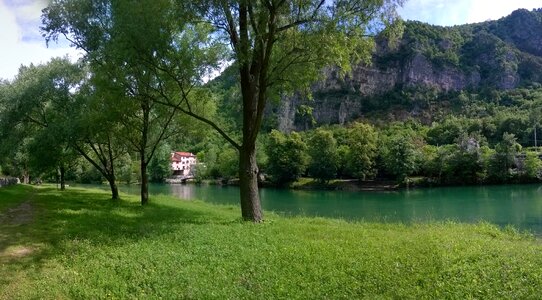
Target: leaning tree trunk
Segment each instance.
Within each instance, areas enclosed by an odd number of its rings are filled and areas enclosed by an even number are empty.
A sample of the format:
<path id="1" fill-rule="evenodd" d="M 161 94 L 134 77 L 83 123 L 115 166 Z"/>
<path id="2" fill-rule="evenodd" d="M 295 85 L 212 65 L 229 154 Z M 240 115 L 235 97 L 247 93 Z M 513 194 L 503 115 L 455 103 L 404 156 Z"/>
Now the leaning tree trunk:
<path id="1" fill-rule="evenodd" d="M 112 200 L 118 200 L 120 199 L 118 189 L 118 185 L 117 187 L 116 180 L 114 162 L 114 158 L 111 145 L 111 140 L 109 134 L 108 137 L 108 145 L 109 165 L 110 172 L 109 182 L 111 190 L 112 196 Z M 107 162 L 105 165 L 107 166 Z"/>
<path id="2" fill-rule="evenodd" d="M 114 175 L 113 177 L 108 179 L 108 180 L 110 187 L 112 195 L 112 200 L 118 200 L 119 198 L 118 186 L 117 186 Z"/>

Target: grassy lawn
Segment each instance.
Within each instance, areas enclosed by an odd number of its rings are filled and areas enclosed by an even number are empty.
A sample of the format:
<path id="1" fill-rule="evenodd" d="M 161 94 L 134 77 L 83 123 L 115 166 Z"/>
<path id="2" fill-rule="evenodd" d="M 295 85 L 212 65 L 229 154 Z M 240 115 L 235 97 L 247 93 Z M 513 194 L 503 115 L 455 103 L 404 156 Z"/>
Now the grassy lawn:
<path id="1" fill-rule="evenodd" d="M 317 218 L 286 218 L 268 214 L 266 223 L 258 225 L 240 222 L 238 208 L 182 201 L 167 197 L 151 197 L 151 204 L 143 208 L 139 206 L 137 197 L 124 195 L 121 202 L 112 202 L 106 192 L 95 190 L 73 189 L 61 193 L 52 187 L 19 186 L 0 188 L 0 299 L 127 299 L 337 299 L 384 298 L 523 299 L 528 298 L 539 299 L 542 286 L 542 244 L 535 238 L 509 230 L 501 230 L 489 224 L 470 225 L 466 224 L 438 223 L 410 225 L 373 223 L 357 223 Z"/>

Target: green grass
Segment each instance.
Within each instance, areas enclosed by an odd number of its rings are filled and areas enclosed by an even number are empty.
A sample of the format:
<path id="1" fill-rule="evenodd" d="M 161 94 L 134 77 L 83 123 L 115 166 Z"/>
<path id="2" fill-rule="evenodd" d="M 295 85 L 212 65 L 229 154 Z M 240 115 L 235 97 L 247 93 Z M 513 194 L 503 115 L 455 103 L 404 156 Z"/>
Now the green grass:
<path id="1" fill-rule="evenodd" d="M 19 185 L 0 189 L 0 299 L 295 299 L 373 299 L 377 298 L 424 299 L 524 299 L 528 298 L 539 299 L 542 286 L 542 246 L 539 240 L 511 229 L 502 230 L 485 223 L 476 225 L 445 223 L 416 224 L 350 223 L 344 221 L 316 218 L 285 218 L 270 214 L 266 223 L 257 225 L 240 221 L 238 208 L 182 201 L 167 197 L 151 197 L 151 204 L 143 208 L 139 206 L 137 197 L 123 195 L 123 201 L 113 203 L 105 191 L 76 189 L 60 192 L 51 187 L 35 187 Z"/>

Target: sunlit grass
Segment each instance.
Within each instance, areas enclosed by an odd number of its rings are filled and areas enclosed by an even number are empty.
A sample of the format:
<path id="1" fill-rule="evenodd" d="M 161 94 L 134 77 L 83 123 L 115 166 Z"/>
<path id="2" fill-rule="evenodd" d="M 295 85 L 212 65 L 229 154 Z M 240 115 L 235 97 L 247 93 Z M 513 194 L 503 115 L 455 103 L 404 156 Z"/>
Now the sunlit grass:
<path id="1" fill-rule="evenodd" d="M 475 225 L 448 223 L 414 224 L 355 223 L 321 218 L 286 218 L 270 215 L 265 223 L 256 225 L 240 221 L 238 207 L 217 206 L 195 201 L 181 201 L 165 196 L 153 197 L 149 206 L 141 207 L 136 196 L 122 195 L 123 201 L 113 203 L 105 191 L 78 189 L 61 192 L 51 187 L 16 186 L 0 189 L 0 213 L 5 214 L 25 201 L 32 204 L 33 218 L 25 223 L 4 222 L 0 224 L 0 299 L 96 299 L 103 298 L 176 299 L 180 298 L 209 299 L 316 299 L 403 298 L 507 299 L 538 298 L 542 283 L 542 247 L 538 240 L 510 229 L 503 230 L 486 223 Z"/>

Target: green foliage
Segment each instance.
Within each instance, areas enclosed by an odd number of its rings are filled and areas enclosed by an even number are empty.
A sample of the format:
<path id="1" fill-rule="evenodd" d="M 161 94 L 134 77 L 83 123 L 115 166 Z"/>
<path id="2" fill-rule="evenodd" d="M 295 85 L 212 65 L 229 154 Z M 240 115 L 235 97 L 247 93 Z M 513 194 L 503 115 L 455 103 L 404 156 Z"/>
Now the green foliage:
<path id="1" fill-rule="evenodd" d="M 349 172 L 349 160 L 351 157 L 351 151 L 350 146 L 342 144 L 344 145 L 339 145 L 337 149 L 338 160 L 337 175 L 338 178 L 342 178 L 348 176 Z"/>
<path id="2" fill-rule="evenodd" d="M 456 142 L 457 140 L 465 130 L 461 120 L 452 116 L 451 118 L 448 118 L 441 123 L 432 124 L 434 125 L 427 131 L 427 139 L 429 144 L 434 145 L 441 145 L 452 144 Z"/>
<path id="3" fill-rule="evenodd" d="M 0 151 L 4 156 L 6 160 L 12 160 L 10 164 L 15 172 L 27 177 L 31 171 L 32 175 L 38 177 L 44 173 L 55 171 L 59 168 L 70 169 L 75 161 L 73 152 L 70 148 L 73 111 L 76 106 L 76 98 L 73 91 L 79 87 L 83 79 L 83 72 L 80 66 L 73 64 L 66 59 L 55 58 L 46 64 L 36 66 L 32 65 L 21 67 L 17 76 L 11 83 L 2 86 L 2 94 L 5 102 L 5 106 L 0 117 L 0 132 L 3 141 L 0 145 Z"/>
<path id="4" fill-rule="evenodd" d="M 482 179 L 483 167 L 483 163 L 480 150 L 479 142 L 473 137 L 463 134 L 456 144 L 451 147 L 446 148 L 442 153 L 443 168 L 440 174 L 443 174 L 441 179 L 443 183 L 452 184 L 479 183 Z"/>
<path id="5" fill-rule="evenodd" d="M 97 183 L 101 184 L 104 178 L 100 172 L 90 164 L 86 163 L 87 164 L 82 164 L 81 163 L 79 172 L 80 172 L 77 176 L 76 180 L 81 183 L 88 184 Z"/>
<path id="6" fill-rule="evenodd" d="M 383 148 L 382 159 L 384 166 L 388 173 L 396 177 L 399 182 L 403 182 L 416 170 L 417 164 L 417 157 L 416 146 L 410 136 L 400 135 L 396 135 L 389 138 Z"/>
<path id="7" fill-rule="evenodd" d="M 59 35 L 64 35 L 78 48 L 85 50 L 85 59 L 92 73 L 90 79 L 97 94 L 107 100 L 104 105 L 114 118 L 122 124 L 119 137 L 131 151 L 137 153 L 141 162 L 142 189 L 141 203 L 146 204 L 148 199 L 147 186 L 147 168 L 155 153 L 157 148 L 163 141 L 179 132 L 176 127 L 175 116 L 180 112 L 195 114 L 200 111 L 200 102 L 190 105 L 193 99 L 207 98 L 201 87 L 201 83 L 209 71 L 216 68 L 223 53 L 223 45 L 209 34 L 212 28 L 208 23 L 188 23 L 195 12 L 186 9 L 188 5 L 167 0 L 150 1 L 139 1 L 136 6 L 131 0 L 112 1 L 106 0 L 93 1 L 89 0 L 53 1 L 43 12 L 43 31 L 47 41 L 56 40 Z"/>
<path id="8" fill-rule="evenodd" d="M 497 182 L 505 182 L 509 180 L 514 175 L 512 168 L 515 167 L 516 161 L 516 157 L 521 149 L 521 147 L 516 141 L 514 134 L 504 133 L 501 142 L 498 143 L 495 148 L 495 153 L 491 159 L 489 167 L 490 167 L 490 177 Z"/>
<path id="9" fill-rule="evenodd" d="M 127 184 L 131 184 L 133 182 L 139 177 L 138 172 L 138 166 L 133 162 L 131 157 L 127 154 L 123 154 L 117 161 L 117 176 L 118 180 L 123 182 Z"/>
<path id="10" fill-rule="evenodd" d="M 523 168 L 522 173 L 523 176 L 528 178 L 529 179 L 538 179 L 538 180 L 542 179 L 542 161 L 539 157 L 540 154 L 537 152 L 530 151 L 526 152 L 525 160 L 523 162 Z"/>
<path id="11" fill-rule="evenodd" d="M 238 151 L 230 147 L 224 147 L 218 155 L 217 159 L 218 163 L 217 169 L 219 173 L 218 175 L 226 179 L 230 179 L 233 178 L 238 177 L 239 165 L 239 158 Z"/>
<path id="12" fill-rule="evenodd" d="M 150 182 L 160 183 L 164 182 L 166 178 L 170 176 L 172 172 L 171 169 L 171 151 L 169 145 L 165 144 L 159 147 L 157 151 L 151 160 L 148 167 L 149 176 Z"/>
<path id="13" fill-rule="evenodd" d="M 308 162 L 307 151 L 307 146 L 302 140 L 300 135 L 296 132 L 286 135 L 278 131 L 274 130 L 269 134 L 268 141 L 265 150 L 267 154 L 268 158 L 266 173 L 271 177 L 271 181 L 279 185 L 284 185 L 295 181 L 302 176 L 306 170 Z"/>
<path id="14" fill-rule="evenodd" d="M 322 129 L 317 129 L 310 138 L 307 143 L 308 149 L 308 153 L 310 158 L 308 168 L 309 175 L 321 182 L 326 182 L 336 177 L 339 160 L 337 149 L 337 143 L 333 136 L 332 132 Z"/>
<path id="15" fill-rule="evenodd" d="M 348 144 L 349 148 L 349 153 L 347 165 L 347 169 L 352 176 L 359 179 L 365 179 L 374 175 L 375 159 L 377 155 L 377 133 L 372 125 L 361 123 L 354 123 L 349 130 Z"/>

